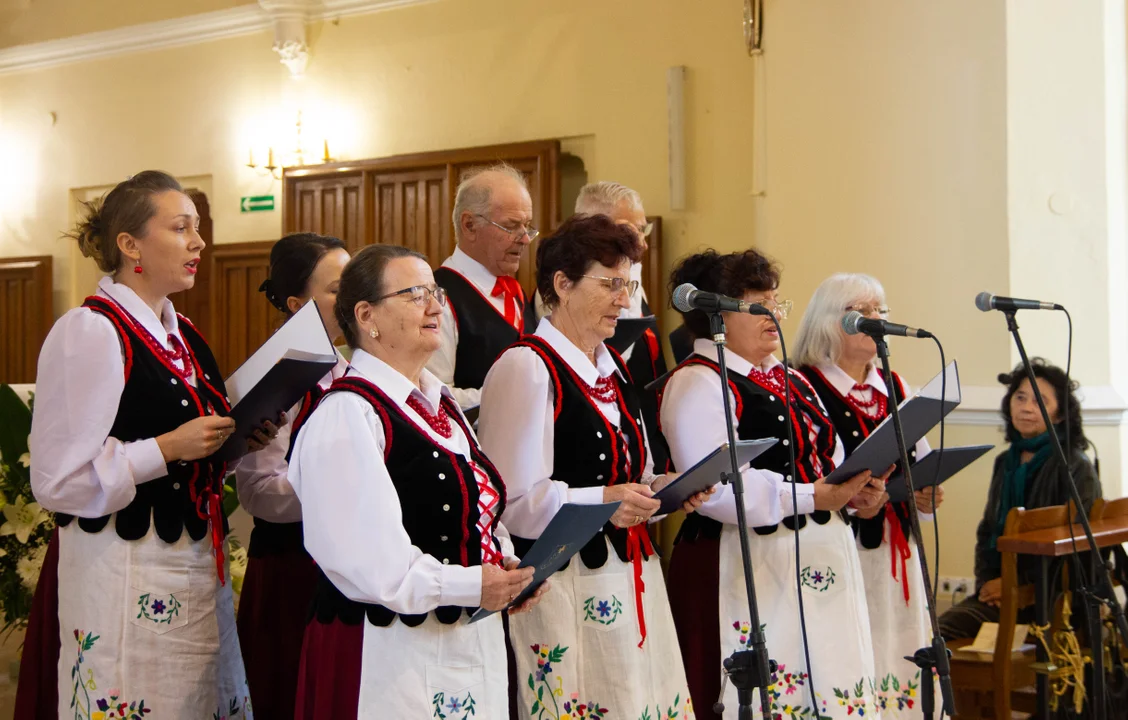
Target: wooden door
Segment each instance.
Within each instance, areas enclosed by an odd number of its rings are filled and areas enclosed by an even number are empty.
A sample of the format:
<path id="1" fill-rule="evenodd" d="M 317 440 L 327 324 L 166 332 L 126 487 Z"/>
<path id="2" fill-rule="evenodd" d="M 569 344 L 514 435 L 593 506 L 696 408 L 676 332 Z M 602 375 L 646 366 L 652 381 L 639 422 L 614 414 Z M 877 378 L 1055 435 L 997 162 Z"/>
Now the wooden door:
<path id="1" fill-rule="evenodd" d="M 211 260 L 213 249 L 213 223 L 210 214 L 210 205 L 205 194 L 195 189 L 186 189 L 186 192 L 195 204 L 200 218 L 200 234 L 205 243 L 194 284 L 192 289 L 169 295 L 176 311 L 188 318 L 210 344 L 214 325 L 211 318 L 212 295 L 211 282 L 215 271 Z"/>
<path id="2" fill-rule="evenodd" d="M 52 256 L 37 256 L 0 259 L 0 333 L 0 383 L 34 383 L 40 349 L 53 323 L 52 272 Z"/>
<path id="3" fill-rule="evenodd" d="M 533 223 L 545 234 L 560 223 L 558 162 L 559 141 L 537 141 L 444 151 L 285 169 L 283 179 L 284 232 L 310 231 L 339 236 L 353 252 L 370 243 L 399 244 L 421 252 L 437 268 L 454 249 L 451 215 L 456 189 L 463 171 L 504 161 L 519 169 L 527 178 L 533 202 Z M 534 245 L 517 275 L 528 291 L 534 287 Z"/>
<path id="4" fill-rule="evenodd" d="M 218 245 L 212 252 L 213 275 L 211 288 L 215 302 L 212 309 L 211 322 L 214 337 L 209 337 L 210 344 L 223 375 L 227 377 L 262 344 L 282 321 L 282 314 L 272 306 L 258 289 L 269 273 L 269 257 L 274 241 L 264 241 Z"/>

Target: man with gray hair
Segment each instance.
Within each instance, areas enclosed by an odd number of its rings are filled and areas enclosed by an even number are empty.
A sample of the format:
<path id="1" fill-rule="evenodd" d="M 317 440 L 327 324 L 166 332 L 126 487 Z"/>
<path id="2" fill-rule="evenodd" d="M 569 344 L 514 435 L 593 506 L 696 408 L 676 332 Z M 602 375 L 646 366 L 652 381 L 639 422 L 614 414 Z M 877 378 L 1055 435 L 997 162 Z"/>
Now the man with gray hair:
<path id="1" fill-rule="evenodd" d="M 498 356 L 524 333 L 535 328 L 535 317 L 522 289 L 514 276 L 528 247 L 539 233 L 531 224 L 533 218 L 531 197 L 524 176 L 513 167 L 503 163 L 465 173 L 457 190 L 452 215 L 456 250 L 434 273 L 436 282 L 448 292 L 440 330 L 442 344 L 426 367 L 451 388 L 455 399 L 464 410 L 480 405 L 480 389 L 490 368 Z"/>
<path id="2" fill-rule="evenodd" d="M 648 437 L 650 441 L 656 472 L 665 469 L 668 456 L 658 425 L 656 395 L 644 390 L 645 386 L 667 372 L 667 368 L 660 339 L 654 330 L 648 329 L 637 341 L 622 354 L 639 393 Z M 601 181 L 588 184 L 581 188 L 575 204 L 575 213 L 579 215 L 603 214 L 618 224 L 629 226 L 634 232 L 643 251 L 649 250 L 648 239 L 655 225 L 647 220 L 641 197 L 638 192 L 617 182 Z M 630 278 L 639 282 L 639 289 L 630 300 L 630 308 L 622 310 L 622 317 L 638 318 L 652 315 L 642 284 L 642 263 L 634 263 L 630 270 Z"/>

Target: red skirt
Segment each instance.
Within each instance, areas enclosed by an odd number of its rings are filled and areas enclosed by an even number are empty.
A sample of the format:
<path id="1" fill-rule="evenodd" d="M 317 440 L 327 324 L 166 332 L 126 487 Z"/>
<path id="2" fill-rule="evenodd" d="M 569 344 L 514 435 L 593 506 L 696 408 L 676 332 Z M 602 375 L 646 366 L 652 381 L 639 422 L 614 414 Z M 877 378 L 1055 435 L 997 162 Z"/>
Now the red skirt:
<path id="1" fill-rule="evenodd" d="M 319 720 L 327 717 L 336 720 L 357 720 L 362 664 L 362 651 L 365 619 L 354 625 L 347 624 L 338 619 L 326 624 L 315 619 L 306 625 L 297 682 L 295 720 Z"/>
<path id="2" fill-rule="evenodd" d="M 300 548 L 284 552 L 249 558 L 240 598 L 237 626 L 251 699 L 256 715 L 263 718 L 294 718 L 294 689 L 298 679 L 303 639 L 317 580 L 317 569 L 307 552 Z"/>
<path id="3" fill-rule="evenodd" d="M 61 644 L 58 614 L 58 574 L 59 552 L 58 530 L 55 530 L 49 541 L 30 610 L 21 659 L 15 705 L 14 717 L 23 720 L 56 720 L 58 716 L 58 664 Z"/>
<path id="4" fill-rule="evenodd" d="M 672 551 L 667 578 L 667 590 L 695 715 L 698 720 L 721 720 L 721 716 L 712 711 L 718 699 L 721 686 L 721 656 L 719 618 L 719 540 L 699 536 L 696 540 L 678 542 Z"/>

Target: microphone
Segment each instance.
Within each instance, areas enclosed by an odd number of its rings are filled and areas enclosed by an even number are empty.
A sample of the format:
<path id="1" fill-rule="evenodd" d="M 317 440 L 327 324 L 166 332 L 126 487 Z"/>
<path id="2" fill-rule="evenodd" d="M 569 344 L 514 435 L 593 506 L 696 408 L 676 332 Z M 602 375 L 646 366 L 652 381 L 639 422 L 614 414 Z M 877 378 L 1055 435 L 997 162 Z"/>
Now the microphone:
<path id="1" fill-rule="evenodd" d="M 772 312 L 763 306 L 755 303 L 750 303 L 723 295 L 699 290 L 690 283 L 684 283 L 676 288 L 673 294 L 672 301 L 675 308 L 682 312 L 689 312 L 695 309 L 707 312 L 719 312 L 723 311 L 747 313 L 757 315 L 771 316 Z"/>
<path id="2" fill-rule="evenodd" d="M 1033 300 L 1021 299 L 995 295 L 985 291 L 976 295 L 975 304 L 978 309 L 985 312 L 992 310 L 1008 311 L 1007 312 L 1026 309 L 1031 310 L 1064 310 L 1063 306 L 1055 303 Z"/>
<path id="3" fill-rule="evenodd" d="M 879 319 L 867 318 L 857 311 L 851 311 L 843 317 L 841 325 L 846 334 L 851 335 L 861 333 L 874 337 L 889 335 L 923 338 L 933 338 L 932 334 L 925 330 L 894 323 Z"/>

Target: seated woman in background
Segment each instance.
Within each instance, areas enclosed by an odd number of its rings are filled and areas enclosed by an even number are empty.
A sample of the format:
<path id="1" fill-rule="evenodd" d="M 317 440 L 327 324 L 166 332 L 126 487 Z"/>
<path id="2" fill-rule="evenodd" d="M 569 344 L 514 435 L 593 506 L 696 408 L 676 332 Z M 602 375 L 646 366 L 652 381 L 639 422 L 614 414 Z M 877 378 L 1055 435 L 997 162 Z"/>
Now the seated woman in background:
<path id="1" fill-rule="evenodd" d="M 1001 597 L 1001 558 L 995 544 L 1002 534 L 1009 510 L 1016 507 L 1031 509 L 1066 504 L 1071 496 L 1065 471 L 1057 456 L 1024 368 L 1020 364 L 1012 372 L 999 374 L 999 381 L 1008 387 L 1001 407 L 1010 447 L 997 455 L 983 517 L 978 527 L 975 554 L 975 594 L 947 611 L 939 619 L 941 634 L 947 640 L 975 637 L 984 622 L 998 622 Z M 1062 370 L 1040 358 L 1033 358 L 1033 370 L 1055 430 L 1065 443 L 1064 419 L 1068 417 L 1070 432 L 1068 440 L 1069 470 L 1076 482 L 1086 514 L 1102 493 L 1095 469 L 1083 451 L 1087 443 L 1083 430 L 1080 404 L 1074 393 L 1078 384 L 1069 381 Z M 1021 583 L 1032 582 L 1036 567 L 1019 558 L 1019 578 Z M 1019 611 L 1018 622 L 1024 623 L 1033 620 L 1032 607 Z"/>

